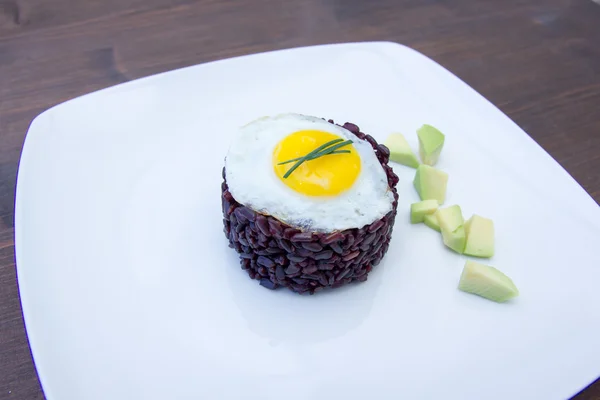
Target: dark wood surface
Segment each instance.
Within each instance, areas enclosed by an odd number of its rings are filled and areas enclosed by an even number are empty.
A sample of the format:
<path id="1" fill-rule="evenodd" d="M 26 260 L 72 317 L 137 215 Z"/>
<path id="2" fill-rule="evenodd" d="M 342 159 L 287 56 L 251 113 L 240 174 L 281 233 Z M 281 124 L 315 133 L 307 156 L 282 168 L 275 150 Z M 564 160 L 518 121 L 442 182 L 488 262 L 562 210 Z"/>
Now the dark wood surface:
<path id="1" fill-rule="evenodd" d="M 489 99 L 521 126 L 563 166 L 598 202 L 600 198 L 600 4 L 586 0 L 237 0 L 0 0 L 0 399 L 43 399 L 25 335 L 16 280 L 13 240 L 15 179 L 22 143 L 30 121 L 46 108 L 90 91 L 175 68 L 254 52 L 325 43 L 373 40 L 391 40 L 413 47 L 445 66 Z M 600 400 L 599 381 L 577 396 L 577 400 Z"/>

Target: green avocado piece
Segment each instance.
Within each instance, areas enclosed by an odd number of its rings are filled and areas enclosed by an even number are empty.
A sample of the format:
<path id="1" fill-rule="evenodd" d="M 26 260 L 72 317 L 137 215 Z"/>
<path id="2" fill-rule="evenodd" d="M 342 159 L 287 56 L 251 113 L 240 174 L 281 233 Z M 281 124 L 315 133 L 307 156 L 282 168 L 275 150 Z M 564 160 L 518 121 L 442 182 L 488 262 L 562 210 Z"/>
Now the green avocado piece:
<path id="1" fill-rule="evenodd" d="M 478 263 L 474 261 L 468 260 L 465 265 L 460 278 L 458 289 L 462 291 L 478 295 L 487 299 L 497 302 L 504 302 L 519 295 L 519 291 L 511 279 L 496 268 Z"/>
<path id="2" fill-rule="evenodd" d="M 432 166 L 436 164 L 438 160 L 445 141 L 445 135 L 433 126 L 425 124 L 420 128 L 417 131 L 419 142 L 419 153 L 423 163 Z"/>
<path id="3" fill-rule="evenodd" d="M 439 209 L 436 214 L 437 219 L 439 224 L 442 231 L 453 232 L 458 228 L 464 225 L 464 220 L 460 206 L 456 205 L 455 205 Z"/>
<path id="4" fill-rule="evenodd" d="M 488 258 L 494 256 L 494 225 L 492 220 L 474 214 L 464 225 L 467 238 L 464 254 L 479 257 Z"/>
<path id="5" fill-rule="evenodd" d="M 437 200 L 440 205 L 445 201 L 448 178 L 448 174 L 442 171 L 421 163 L 417 169 L 413 183 L 416 190 L 422 200 L 428 200 L 433 199 Z"/>
<path id="6" fill-rule="evenodd" d="M 387 138 L 384 143 L 390 151 L 390 160 L 397 163 L 414 168 L 417 168 L 420 164 L 416 156 L 410 147 L 410 146 L 403 135 L 399 133 L 392 133 Z"/>
<path id="7" fill-rule="evenodd" d="M 424 224 L 432 229 L 436 230 L 437 232 L 441 232 L 440 226 L 435 212 L 434 214 L 425 215 L 424 218 Z"/>
<path id="8" fill-rule="evenodd" d="M 410 220 L 412 224 L 420 223 L 424 221 L 424 217 L 431 214 L 435 213 L 439 207 L 439 203 L 435 200 L 425 200 L 420 202 L 411 204 Z"/>
<path id="9" fill-rule="evenodd" d="M 443 242 L 447 247 L 460 254 L 462 254 L 464 251 L 466 240 L 466 234 L 463 226 L 461 226 L 454 231 L 450 232 L 445 231 L 441 228 Z"/>
<path id="10" fill-rule="evenodd" d="M 464 252 L 466 241 L 466 235 L 464 227 L 464 221 L 461 209 L 457 204 L 443 209 L 439 209 L 436 213 L 444 244 L 451 249 L 460 254 Z"/>

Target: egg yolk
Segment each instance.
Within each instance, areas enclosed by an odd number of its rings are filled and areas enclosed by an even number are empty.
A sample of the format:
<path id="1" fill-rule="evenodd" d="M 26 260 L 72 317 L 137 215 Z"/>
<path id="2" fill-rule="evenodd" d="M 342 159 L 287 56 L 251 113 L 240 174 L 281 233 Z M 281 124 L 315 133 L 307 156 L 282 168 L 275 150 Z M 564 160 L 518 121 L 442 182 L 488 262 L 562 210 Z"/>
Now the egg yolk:
<path id="1" fill-rule="evenodd" d="M 348 189 L 353 185 L 361 170 L 361 162 L 359 154 L 353 145 L 349 144 L 339 148 L 338 150 L 346 150 L 350 153 L 334 154 L 328 154 L 312 160 L 305 161 L 286 178 L 283 177 L 296 162 L 281 164 L 286 161 L 304 156 L 322 145 L 336 139 L 346 139 L 337 135 L 317 130 L 305 130 L 292 133 L 278 143 L 273 154 L 273 164 L 276 175 L 289 187 L 297 192 L 310 196 L 333 196 L 339 194 Z"/>

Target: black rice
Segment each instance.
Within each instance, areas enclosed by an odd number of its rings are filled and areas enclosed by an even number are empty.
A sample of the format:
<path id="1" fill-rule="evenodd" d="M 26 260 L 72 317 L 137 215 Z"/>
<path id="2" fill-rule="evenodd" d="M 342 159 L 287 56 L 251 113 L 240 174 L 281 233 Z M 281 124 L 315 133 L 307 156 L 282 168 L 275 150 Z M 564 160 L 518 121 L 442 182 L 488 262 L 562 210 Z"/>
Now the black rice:
<path id="1" fill-rule="evenodd" d="M 356 124 L 346 123 L 342 126 L 372 146 L 378 159 L 386 173 L 389 189 L 393 194 L 394 198 L 392 210 L 382 218 L 362 227 L 326 233 L 306 231 L 289 225 L 269 215 L 263 215 L 237 202 L 229 191 L 223 168 L 222 199 L 222 207 L 224 219 L 224 232 L 229 241 L 229 246 L 236 250 L 240 256 L 241 268 L 247 271 L 251 278 L 259 280 L 262 286 L 273 289 L 283 286 L 297 293 L 314 293 L 326 287 L 336 288 L 354 281 L 362 282 L 367 280 L 367 275 L 381 260 L 387 252 L 397 211 L 398 194 L 396 188 L 399 179 L 388 164 L 389 158 L 389 151 L 387 147 L 376 142 L 374 138 L 361 132 Z"/>

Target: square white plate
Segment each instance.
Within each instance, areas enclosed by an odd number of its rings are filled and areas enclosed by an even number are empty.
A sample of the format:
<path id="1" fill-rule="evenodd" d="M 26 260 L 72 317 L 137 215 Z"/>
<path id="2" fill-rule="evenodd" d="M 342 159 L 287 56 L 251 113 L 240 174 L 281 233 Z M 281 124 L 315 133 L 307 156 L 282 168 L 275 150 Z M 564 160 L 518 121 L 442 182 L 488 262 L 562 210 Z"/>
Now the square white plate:
<path id="1" fill-rule="evenodd" d="M 445 69 L 415 51 L 393 43 L 362 43 L 311 47 L 247 56 L 190 67 L 115 86 L 59 105 L 36 117 L 28 132 L 19 171 L 16 205 L 16 243 L 19 282 L 27 330 L 39 375 L 48 400 L 148 399 L 565 399 L 600 375 L 600 251 L 600 208 L 570 176 L 505 115 Z M 222 232 L 220 196 L 221 170 L 232 130 L 258 116 L 295 112 L 354 122 L 381 141 L 392 131 L 402 131 L 416 148 L 415 129 L 425 122 L 438 127 L 448 136 L 439 167 L 450 174 L 447 205 L 460 204 L 467 217 L 473 212 L 495 219 L 498 254 L 490 261 L 514 279 L 522 295 L 510 304 L 496 304 L 456 290 L 465 258 L 445 249 L 438 234 L 423 225 L 408 224 L 408 205 L 418 199 L 412 185 L 414 170 L 398 165 L 400 201 L 398 218 L 388 254 L 365 283 L 309 296 L 264 289 L 242 271 Z"/>

